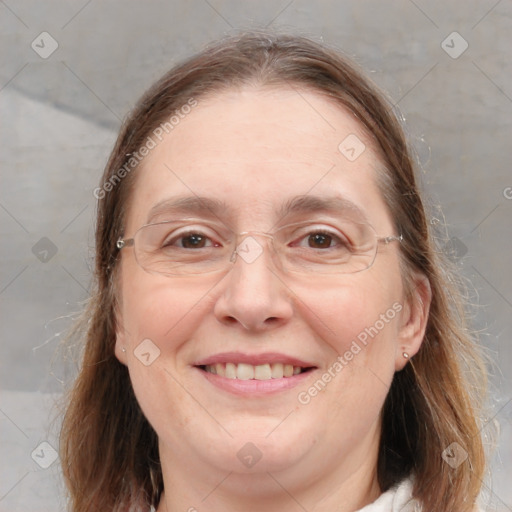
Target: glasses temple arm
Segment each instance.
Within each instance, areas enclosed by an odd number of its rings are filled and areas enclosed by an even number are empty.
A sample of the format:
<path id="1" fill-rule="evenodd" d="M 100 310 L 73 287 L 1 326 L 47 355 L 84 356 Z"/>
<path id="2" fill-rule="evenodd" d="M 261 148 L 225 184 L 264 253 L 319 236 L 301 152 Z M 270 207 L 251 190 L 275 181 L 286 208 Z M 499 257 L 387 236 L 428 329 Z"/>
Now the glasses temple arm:
<path id="1" fill-rule="evenodd" d="M 379 238 L 378 237 L 378 242 L 381 242 L 387 245 L 388 244 L 394 241 L 397 241 L 401 243 L 403 240 L 403 235 L 401 234 L 398 236 L 390 236 Z"/>
<path id="2" fill-rule="evenodd" d="M 116 245 L 116 247 L 120 250 L 124 248 L 125 247 L 133 246 L 134 244 L 134 240 L 133 238 L 127 239 L 122 239 L 121 237 L 117 240 Z"/>

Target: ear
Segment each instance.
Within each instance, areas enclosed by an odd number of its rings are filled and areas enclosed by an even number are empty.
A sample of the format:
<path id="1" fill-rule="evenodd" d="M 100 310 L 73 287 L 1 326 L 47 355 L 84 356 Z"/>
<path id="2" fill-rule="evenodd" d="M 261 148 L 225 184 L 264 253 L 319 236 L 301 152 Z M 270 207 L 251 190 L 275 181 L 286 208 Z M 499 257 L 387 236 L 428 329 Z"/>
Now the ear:
<path id="1" fill-rule="evenodd" d="M 120 336 L 117 332 L 116 337 L 115 348 L 114 352 L 116 357 L 122 364 L 127 365 L 127 354 L 126 349 L 127 351 L 124 341 L 124 336 Z M 122 350 L 124 349 L 125 351 Z"/>
<path id="2" fill-rule="evenodd" d="M 119 305 L 116 305 L 114 313 L 115 314 L 116 332 L 116 339 L 115 343 L 114 352 L 116 357 L 122 364 L 127 365 L 127 339 L 125 330 L 123 325 L 122 318 L 121 314 L 119 310 Z"/>
<path id="3" fill-rule="evenodd" d="M 418 274 L 413 277 L 411 290 L 408 294 L 404 302 L 404 307 L 401 319 L 401 323 L 396 346 L 397 352 L 395 362 L 395 370 L 399 371 L 403 369 L 407 363 L 409 358 L 412 358 L 419 350 L 423 341 L 428 319 L 432 294 L 430 283 L 427 277 L 423 275 Z M 405 352 L 408 357 L 403 357 Z"/>

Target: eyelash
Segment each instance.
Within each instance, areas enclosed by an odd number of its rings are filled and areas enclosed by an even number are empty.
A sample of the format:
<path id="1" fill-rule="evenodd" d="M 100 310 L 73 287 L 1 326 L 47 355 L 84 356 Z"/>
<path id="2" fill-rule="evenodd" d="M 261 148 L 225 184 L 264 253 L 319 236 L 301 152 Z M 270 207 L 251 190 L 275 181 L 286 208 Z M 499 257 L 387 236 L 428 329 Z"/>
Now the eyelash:
<path id="1" fill-rule="evenodd" d="M 214 242 L 213 238 L 206 233 L 200 230 L 188 229 L 186 232 L 175 234 L 165 237 L 164 241 L 162 244 L 163 248 L 171 246 L 177 244 L 178 247 L 183 248 L 182 245 L 183 241 L 180 245 L 178 242 L 191 237 L 195 235 L 200 237 L 204 237 L 212 243 L 207 247 L 217 246 L 221 245 L 217 242 Z"/>
<path id="2" fill-rule="evenodd" d="M 331 230 L 325 229 L 315 229 L 310 231 L 309 231 L 303 235 L 298 239 L 299 243 L 304 240 L 308 240 L 311 237 L 317 235 L 323 235 L 331 238 L 331 242 L 337 245 L 348 245 L 348 242 L 341 236 L 335 233 Z M 335 246 L 331 246 L 326 249 L 331 249 Z M 292 245 L 296 245 L 296 242 L 293 242 Z"/>
<path id="3" fill-rule="evenodd" d="M 172 246 L 177 244 L 179 248 L 187 249 L 183 247 L 183 240 L 190 237 L 195 236 L 201 237 L 206 239 L 211 243 L 205 248 L 218 247 L 222 245 L 220 242 L 215 241 L 214 237 L 208 235 L 205 231 L 198 229 L 188 229 L 186 232 L 171 236 L 166 238 L 162 244 L 162 248 Z M 333 230 L 327 229 L 316 228 L 303 233 L 299 237 L 294 239 L 289 245 L 293 247 L 301 246 L 301 242 L 315 235 L 324 235 L 331 238 L 331 242 L 337 245 L 350 245 L 348 241 L 341 235 L 334 232 Z M 321 250 L 332 249 L 335 246 L 329 246 L 328 248 L 320 249 Z"/>

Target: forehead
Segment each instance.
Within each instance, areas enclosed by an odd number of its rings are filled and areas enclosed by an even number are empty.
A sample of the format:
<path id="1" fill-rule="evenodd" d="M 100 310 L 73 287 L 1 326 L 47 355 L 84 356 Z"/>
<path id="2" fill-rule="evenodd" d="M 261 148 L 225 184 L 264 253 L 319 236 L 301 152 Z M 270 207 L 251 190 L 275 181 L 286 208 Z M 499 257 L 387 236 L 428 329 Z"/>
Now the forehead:
<path id="1" fill-rule="evenodd" d="M 154 139 L 156 145 L 144 159 L 138 170 L 134 190 L 128 210 L 127 229 L 139 226 L 147 221 L 148 212 L 158 204 L 174 197 L 209 197 L 228 205 L 229 214 L 237 214 L 243 222 L 257 223 L 258 218 L 275 214 L 293 197 L 304 195 L 339 197 L 359 206 L 366 217 L 384 223 L 387 219 L 387 209 L 376 184 L 375 175 L 379 161 L 372 147 L 372 142 L 353 115 L 319 94 L 307 90 L 291 89 L 246 88 L 241 90 L 230 90 L 199 99 L 197 105 L 177 123 L 169 133 Z"/>

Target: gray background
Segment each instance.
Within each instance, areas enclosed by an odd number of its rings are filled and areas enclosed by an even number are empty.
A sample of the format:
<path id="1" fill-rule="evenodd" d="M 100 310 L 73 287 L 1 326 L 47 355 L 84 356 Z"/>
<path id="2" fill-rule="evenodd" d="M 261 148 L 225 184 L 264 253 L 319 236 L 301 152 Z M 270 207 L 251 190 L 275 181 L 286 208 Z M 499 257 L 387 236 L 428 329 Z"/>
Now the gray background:
<path id="1" fill-rule="evenodd" d="M 492 370 L 492 396 L 485 431 L 498 424 L 502 434 L 485 487 L 489 500 L 488 510 L 512 511 L 512 370 L 511 325 L 512 306 L 511 249 L 512 177 L 510 152 L 512 125 L 512 3 L 508 0 L 411 1 L 296 1 L 177 0 L 172 2 L 124 0 L 0 1 L 0 94 L 1 122 L 0 253 L 1 257 L 0 300 L 2 342 L 0 349 L 0 511 L 64 511 L 64 494 L 57 460 L 45 469 L 53 460 L 51 446 L 57 447 L 58 413 L 55 404 L 74 371 L 57 350 L 67 328 L 87 297 L 92 256 L 95 201 L 93 194 L 122 118 L 145 88 L 177 61 L 201 49 L 208 41 L 244 28 L 267 26 L 311 36 L 337 46 L 367 69 L 375 81 L 385 89 L 404 116 L 421 165 L 421 179 L 432 205 L 432 223 L 445 219 L 452 258 L 472 284 L 473 324 L 495 364 Z M 52 41 L 40 33 L 47 31 L 59 46 L 49 57 Z"/>

